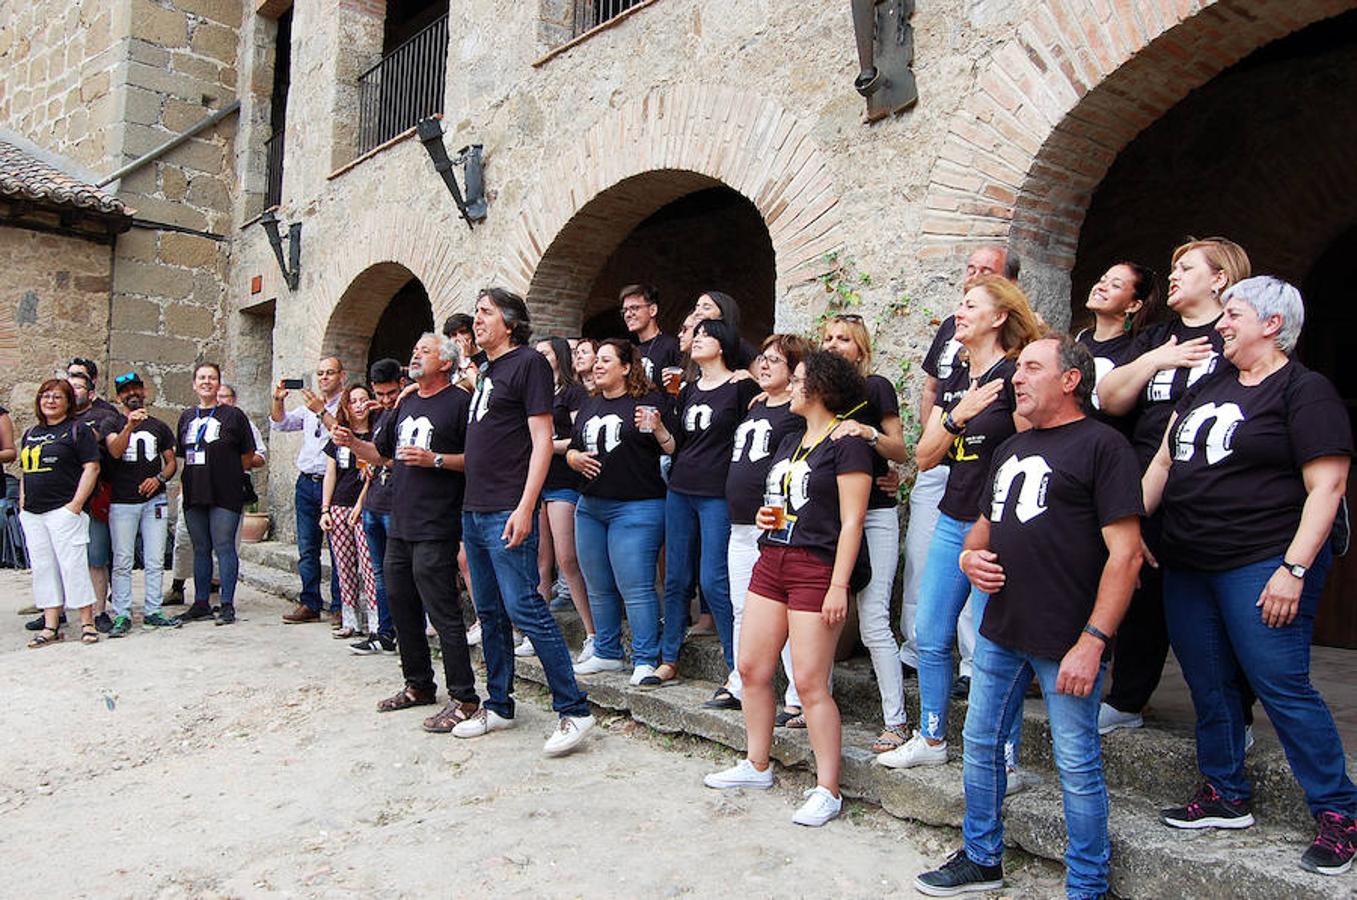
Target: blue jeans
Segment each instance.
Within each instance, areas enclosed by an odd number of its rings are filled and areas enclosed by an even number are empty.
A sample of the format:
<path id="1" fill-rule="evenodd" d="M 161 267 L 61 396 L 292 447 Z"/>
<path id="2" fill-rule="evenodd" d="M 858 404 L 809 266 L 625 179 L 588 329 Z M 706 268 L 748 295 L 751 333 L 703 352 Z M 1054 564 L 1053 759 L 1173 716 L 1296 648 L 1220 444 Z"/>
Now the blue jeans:
<path id="1" fill-rule="evenodd" d="M 368 546 L 374 575 L 378 618 L 378 634 L 387 637 L 394 637 L 395 631 L 390 612 L 384 576 L 384 561 L 390 522 L 390 513 L 375 513 L 364 510 L 362 514 L 363 527 Z"/>
<path id="2" fill-rule="evenodd" d="M 1107 666 L 1101 666 L 1089 697 L 1081 698 L 1056 692 L 1060 662 L 1015 652 L 980 635 L 976 640 L 969 708 L 964 728 L 964 764 L 965 814 L 963 829 L 966 855 L 980 866 L 1000 863 L 1004 849 L 1001 811 L 1006 787 L 1006 758 L 1003 735 L 1009 735 L 1015 722 L 1020 722 L 1025 691 L 1034 673 L 1040 682 L 1050 724 L 1055 762 L 1061 783 L 1068 844 L 1064 859 L 1067 867 L 1066 891 L 1069 898 L 1100 897 L 1108 891 L 1110 848 L 1108 832 L 1109 802 L 1102 767 L 1100 738 L 1097 729 L 1102 683 Z"/>
<path id="3" fill-rule="evenodd" d="M 625 501 L 582 496 L 576 506 L 575 519 L 576 552 L 588 589 L 589 604 L 596 628 L 594 651 L 601 659 L 620 660 L 624 657 L 621 643 L 622 609 L 624 605 L 632 633 L 632 663 L 656 666 L 659 662 L 659 599 L 655 589 L 655 579 L 660 548 L 664 541 L 664 521 L 665 501 L 661 499 Z"/>
<path id="4" fill-rule="evenodd" d="M 301 604 L 317 612 L 322 608 L 320 589 L 321 579 L 321 567 L 320 554 L 322 546 L 328 546 L 328 542 L 320 528 L 319 521 L 323 487 L 321 482 L 313 480 L 305 475 L 299 475 L 296 483 L 295 494 L 295 504 L 297 539 L 299 562 L 298 570 L 302 580 L 302 587 L 299 599 Z M 337 580 L 332 576 L 330 611 L 337 611 L 342 607 Z M 335 569 L 335 562 L 331 551 L 331 569 Z"/>
<path id="5" fill-rule="evenodd" d="M 1245 676 L 1267 712 L 1313 815 L 1330 810 L 1352 817 L 1357 811 L 1357 789 L 1347 775 L 1343 747 L 1330 711 L 1309 680 L 1310 650 L 1314 618 L 1332 556 L 1326 546 L 1307 574 L 1296 619 L 1286 626 L 1272 629 L 1263 624 L 1256 602 L 1283 559 L 1279 556 L 1221 572 L 1165 569 L 1164 598 L 1170 640 L 1190 690 L 1196 712 L 1197 762 L 1202 774 L 1228 800 L 1248 799 L 1253 792 L 1244 772 L 1244 724 L 1238 674 Z"/>
<path id="6" fill-rule="evenodd" d="M 728 668 L 734 669 L 733 640 L 733 609 L 730 597 L 727 553 L 730 534 L 730 525 L 726 498 L 691 495 L 670 489 L 665 502 L 665 541 L 666 567 L 664 589 L 664 617 L 661 656 L 663 662 L 677 664 L 687 625 L 688 605 L 694 590 L 694 572 L 698 575 L 703 600 L 713 616 Z"/>
<path id="7" fill-rule="evenodd" d="M 239 562 L 235 546 L 235 539 L 242 514 L 220 507 L 192 506 L 183 509 L 193 546 L 194 604 L 200 606 L 208 605 L 212 576 L 214 551 L 219 565 L 221 604 L 226 605 L 233 604 L 238 575 Z"/>
<path id="8" fill-rule="evenodd" d="M 475 606 L 482 629 L 482 646 L 486 666 L 487 698 L 484 705 L 505 719 L 514 717 L 513 685 L 514 657 L 512 629 L 515 625 L 530 640 L 553 696 L 553 707 L 561 716 L 584 716 L 591 712 L 585 696 L 576 683 L 571 656 L 559 627 L 538 591 L 537 551 L 538 547 L 537 515 L 533 513 L 531 534 L 518 546 L 509 550 L 501 537 L 511 511 L 463 512 L 463 537 Z"/>
<path id="9" fill-rule="evenodd" d="M 142 503 L 115 503 L 110 506 L 109 523 L 112 545 L 111 602 L 115 616 L 130 616 L 133 598 L 131 579 L 138 533 L 142 538 L 145 576 L 143 616 L 151 615 L 161 610 L 165 547 L 168 533 L 167 498 L 162 493 Z"/>

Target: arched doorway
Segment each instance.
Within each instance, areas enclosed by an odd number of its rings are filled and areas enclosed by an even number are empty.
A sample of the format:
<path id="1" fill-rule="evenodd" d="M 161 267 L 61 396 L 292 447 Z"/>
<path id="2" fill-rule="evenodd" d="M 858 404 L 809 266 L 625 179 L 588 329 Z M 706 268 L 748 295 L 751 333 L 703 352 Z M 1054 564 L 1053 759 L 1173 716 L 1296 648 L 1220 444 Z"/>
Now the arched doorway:
<path id="1" fill-rule="evenodd" d="M 382 262 L 371 266 L 359 274 L 344 291 L 330 318 L 322 344 L 323 352 L 337 355 L 353 379 L 365 378 L 370 363 L 385 356 L 407 362 L 413 345 L 422 333 L 433 330 L 433 313 L 428 293 L 420 279 L 404 266 L 393 262 Z"/>
<path id="2" fill-rule="evenodd" d="M 1189 236 L 1226 235 L 1246 248 L 1255 274 L 1274 274 L 1302 287 L 1308 316 L 1297 355 L 1303 362 L 1333 379 L 1347 401 L 1350 415 L 1357 413 L 1357 370 L 1345 362 L 1357 355 L 1357 320 L 1351 299 L 1351 262 L 1357 249 L 1357 168 L 1351 164 L 1351 148 L 1357 141 L 1357 10 L 1314 24 L 1263 47 L 1192 92 L 1145 129 L 1120 152 L 1093 193 L 1081 231 L 1071 276 L 1071 313 L 1077 322 L 1090 286 L 1110 263 L 1129 258 L 1166 272 L 1171 249 Z M 1357 616 L 1349 599 L 1357 594 L 1357 561 L 1343 560 L 1334 567 L 1316 625 L 1316 643 L 1357 648 Z"/>

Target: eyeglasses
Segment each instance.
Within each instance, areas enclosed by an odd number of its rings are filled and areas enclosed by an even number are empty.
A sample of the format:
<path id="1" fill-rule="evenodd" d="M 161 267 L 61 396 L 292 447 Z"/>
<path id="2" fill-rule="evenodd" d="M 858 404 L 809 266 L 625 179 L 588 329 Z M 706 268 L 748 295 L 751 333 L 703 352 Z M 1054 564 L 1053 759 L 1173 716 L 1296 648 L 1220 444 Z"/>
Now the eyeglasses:
<path id="1" fill-rule="evenodd" d="M 42 401 L 53 402 L 66 400 L 66 395 L 60 392 L 46 392 L 39 395 L 39 400 Z"/>
<path id="2" fill-rule="evenodd" d="M 773 354 L 763 353 L 756 357 L 756 362 L 764 363 L 771 366 L 786 363 L 786 359 Z"/>

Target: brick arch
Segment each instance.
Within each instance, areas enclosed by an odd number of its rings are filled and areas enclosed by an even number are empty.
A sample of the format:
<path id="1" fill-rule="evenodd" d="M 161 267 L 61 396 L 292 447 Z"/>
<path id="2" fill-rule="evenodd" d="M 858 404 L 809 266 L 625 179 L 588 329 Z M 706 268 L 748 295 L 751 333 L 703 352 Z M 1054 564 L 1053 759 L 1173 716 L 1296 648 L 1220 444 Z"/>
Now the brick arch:
<path id="1" fill-rule="evenodd" d="M 750 200 L 763 216 L 775 253 L 778 298 L 813 280 L 823 269 L 823 254 L 842 245 L 838 195 L 827 160 L 804 123 L 772 100 L 719 85 L 660 86 L 603 117 L 582 136 L 573 136 L 557 145 L 519 217 L 500 271 L 507 284 L 524 293 L 538 315 L 550 326 L 578 328 L 590 285 L 610 253 L 640 221 L 670 202 L 702 188 L 725 184 Z"/>
<path id="2" fill-rule="evenodd" d="M 1261 46 L 1312 23 L 1349 10 L 1346 0 L 1226 0 L 1199 2 L 1152 0 L 1093 4 L 1076 15 L 1060 0 L 1038 0 L 1026 11 L 1014 37 L 999 46 L 977 78 L 973 92 L 953 118 L 941 154 L 932 171 L 926 195 L 922 257 L 955 271 L 968 243 L 1005 239 L 1025 257 L 1024 283 L 1047 311 L 1062 319 L 1068 312 L 1069 272 L 1074 262 L 1080 231 L 1092 195 L 1120 151 L 1145 128 L 1192 91 Z"/>

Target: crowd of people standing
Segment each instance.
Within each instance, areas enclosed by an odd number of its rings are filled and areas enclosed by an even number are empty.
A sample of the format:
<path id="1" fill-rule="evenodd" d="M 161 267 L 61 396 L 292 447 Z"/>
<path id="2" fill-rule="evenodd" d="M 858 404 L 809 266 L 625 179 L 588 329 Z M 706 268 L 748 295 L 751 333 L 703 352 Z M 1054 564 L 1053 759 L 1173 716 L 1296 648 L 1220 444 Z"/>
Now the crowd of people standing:
<path id="1" fill-rule="evenodd" d="M 438 705 L 429 637 L 438 641 L 448 699 L 422 726 L 466 739 L 513 727 L 515 657 L 538 657 L 559 719 L 543 750 L 553 756 L 577 747 L 595 723 L 577 677 L 617 671 L 638 688 L 659 690 L 682 680 L 684 641 L 711 625 L 729 674 L 705 705 L 744 713 L 747 756 L 705 780 L 712 789 L 771 787 L 770 749 L 775 728 L 808 728 L 818 779 L 793 821 L 818 827 L 838 815 L 842 729 L 830 682 L 840 635 L 853 605 L 881 700 L 881 731 L 870 747 L 884 767 L 946 764 L 949 700 L 964 696 L 965 847 L 915 885 L 930 895 L 994 889 L 1002 883 L 1003 797 L 1029 785 L 1019 765 L 1023 697 L 1039 692 L 1047 710 L 1067 819 L 1069 896 L 1105 895 L 1110 852 L 1099 734 L 1138 725 L 1172 647 L 1196 706 L 1200 791 L 1160 817 L 1172 828 L 1241 828 L 1254 824 L 1243 764 L 1251 706 L 1262 702 L 1310 803 L 1319 831 L 1301 866 L 1330 875 L 1347 869 L 1355 849 L 1357 800 L 1333 718 L 1309 681 L 1309 643 L 1318 596 L 1334 552 L 1343 552 L 1340 509 L 1353 442 L 1345 410 L 1330 382 L 1291 359 L 1305 314 L 1299 291 L 1274 277 L 1252 277 L 1244 249 L 1217 237 L 1177 248 L 1165 291 L 1151 268 L 1126 261 L 1111 266 L 1087 298 L 1093 325 L 1075 336 L 1050 332 L 1022 292 L 1018 257 L 1003 247 L 980 247 L 970 256 L 955 312 L 942 322 L 925 360 L 918 441 L 910 446 L 895 386 L 874 371 L 872 332 L 859 314 L 829 314 L 814 335 L 770 334 L 755 348 L 740 334 L 739 303 L 719 290 L 701 293 L 676 337 L 661 332 L 659 292 L 644 283 L 625 286 L 618 297 L 630 339 L 536 341 L 523 298 L 497 287 L 416 344 L 407 365 L 384 359 L 351 384 L 338 357 L 322 359 L 299 407 L 286 409 L 295 384 L 279 381 L 269 416 L 273 431 L 301 431 L 295 491 L 301 597 L 285 623 L 329 621 L 356 654 L 398 653 L 404 684 L 378 711 Z M 261 447 L 246 415 L 220 399 L 220 370 L 208 363 L 193 374 L 198 401 L 172 430 L 144 412 L 145 388 L 134 372 L 115 380 L 122 411 L 94 403 L 92 363 L 39 387 L 36 424 L 20 439 L 24 516 L 42 619 L 31 647 L 59 642 L 61 606 L 79 611 L 83 641 L 98 641 L 96 561 L 112 558 L 114 623 L 131 622 L 129 535 L 147 548 L 147 627 L 200 618 L 234 622 L 239 514 Z M 160 613 L 159 562 L 152 599 L 150 557 L 165 540 L 165 483 L 179 473 L 193 557 L 194 604 L 175 621 Z M 553 601 L 579 611 L 586 643 L 573 654 L 550 610 Z M 912 454 L 917 467 L 901 554 L 898 469 Z M 111 554 L 97 546 L 98 490 L 110 485 Z M 898 641 L 889 611 L 903 554 L 903 599 Z M 469 648 L 479 642 L 486 662 L 485 697 L 478 693 Z M 334 567 L 327 617 L 320 576 L 323 544 Z M 911 732 L 904 683 L 917 676 L 919 709 Z M 790 686 L 780 699 L 772 691 L 779 664 Z M 210 608 L 214 554 L 220 607 Z"/>

